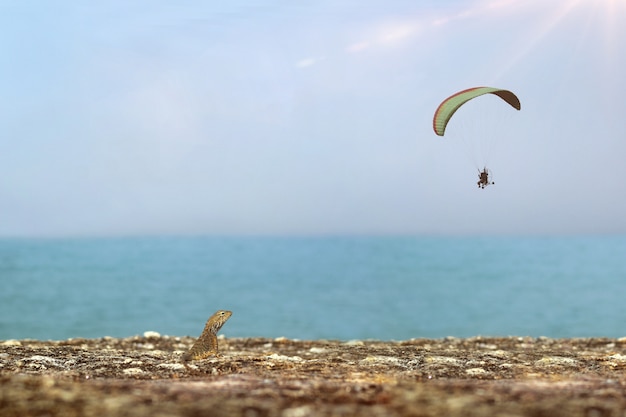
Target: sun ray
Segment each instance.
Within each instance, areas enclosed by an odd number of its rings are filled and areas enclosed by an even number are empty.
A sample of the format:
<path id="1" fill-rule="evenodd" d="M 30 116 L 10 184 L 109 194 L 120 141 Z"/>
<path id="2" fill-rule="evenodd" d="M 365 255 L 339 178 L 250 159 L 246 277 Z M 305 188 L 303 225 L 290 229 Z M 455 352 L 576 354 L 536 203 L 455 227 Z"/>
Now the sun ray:
<path id="1" fill-rule="evenodd" d="M 624 55 L 623 51 L 626 47 L 624 28 L 618 24 L 626 19 L 626 0 L 568 0 L 576 10 L 580 29 L 577 35 L 577 42 L 575 46 L 581 50 L 593 50 L 597 59 L 589 64 L 597 67 L 601 74 L 599 82 L 603 83 L 622 76 L 623 67 L 625 63 L 623 59 Z"/>
<path id="2" fill-rule="evenodd" d="M 614 57 L 623 52 L 623 45 L 620 45 L 620 40 L 623 44 L 623 34 L 618 33 L 622 28 L 618 24 L 626 20 L 626 1 L 622 0 L 606 0 L 603 2 L 594 3 L 598 8 L 601 3 L 605 5 L 603 12 L 604 16 L 602 20 L 603 34 L 603 44 L 605 55 L 610 61 L 612 57 Z"/>
<path id="3" fill-rule="evenodd" d="M 571 1 L 563 1 L 547 15 L 543 19 L 534 33 L 527 33 L 524 38 L 520 43 L 518 47 L 514 48 L 517 52 L 510 58 L 506 64 L 502 65 L 500 71 L 495 76 L 495 83 L 499 80 L 515 66 L 520 62 L 538 46 L 572 11 L 577 0 Z"/>

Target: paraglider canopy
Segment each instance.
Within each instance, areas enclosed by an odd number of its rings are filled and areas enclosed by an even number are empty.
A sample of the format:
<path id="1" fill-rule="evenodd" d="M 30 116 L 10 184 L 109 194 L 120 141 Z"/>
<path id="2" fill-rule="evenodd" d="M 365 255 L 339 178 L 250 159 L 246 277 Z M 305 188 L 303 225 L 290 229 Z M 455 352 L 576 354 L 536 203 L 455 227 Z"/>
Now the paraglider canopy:
<path id="1" fill-rule="evenodd" d="M 517 110 L 521 110 L 521 105 L 517 96 L 509 90 L 500 89 L 491 87 L 475 87 L 458 92 L 447 98 L 440 104 L 435 112 L 433 120 L 433 128 L 436 134 L 440 136 L 444 136 L 446 127 L 453 114 L 463 105 L 467 102 L 475 98 L 485 94 L 493 94 L 498 96 Z"/>

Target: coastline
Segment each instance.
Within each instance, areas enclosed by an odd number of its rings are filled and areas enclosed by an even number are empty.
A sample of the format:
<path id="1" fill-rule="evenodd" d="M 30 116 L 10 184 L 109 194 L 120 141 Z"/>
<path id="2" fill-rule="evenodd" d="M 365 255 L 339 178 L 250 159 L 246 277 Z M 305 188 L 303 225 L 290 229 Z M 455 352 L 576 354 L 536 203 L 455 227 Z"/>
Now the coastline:
<path id="1" fill-rule="evenodd" d="M 220 356 L 184 364 L 179 359 L 196 339 L 189 337 L 160 336 L 152 331 L 143 335 L 126 338 L 72 339 L 57 341 L 17 340 L 0 341 L 0 408 L 3 416 L 70 415 L 95 416 L 109 415 L 142 416 L 177 415 L 316 416 L 356 415 L 484 416 L 502 413 L 510 415 L 588 416 L 621 415 L 626 408 L 626 339 L 594 338 L 557 339 L 522 337 L 487 337 L 428 339 L 415 339 L 404 341 L 345 341 L 250 338 L 219 338 Z"/>

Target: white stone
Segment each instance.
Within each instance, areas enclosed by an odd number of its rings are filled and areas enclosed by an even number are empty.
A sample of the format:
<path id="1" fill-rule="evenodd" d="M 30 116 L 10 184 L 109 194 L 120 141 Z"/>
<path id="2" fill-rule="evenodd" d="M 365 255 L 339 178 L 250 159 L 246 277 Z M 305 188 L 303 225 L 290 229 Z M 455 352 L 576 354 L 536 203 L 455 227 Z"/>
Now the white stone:
<path id="1" fill-rule="evenodd" d="M 141 344 L 137 344 L 136 347 L 147 350 L 153 350 L 155 347 L 155 345 L 151 343 L 139 343 Z"/>
<path id="2" fill-rule="evenodd" d="M 26 360 L 35 361 L 35 362 L 52 364 L 53 365 L 60 366 L 60 361 L 54 358 L 46 356 L 39 355 L 35 355 L 25 359 Z"/>
<path id="3" fill-rule="evenodd" d="M 296 407 L 285 409 L 282 413 L 282 417 L 306 417 L 314 415 L 314 408 L 309 405 L 305 405 L 303 406 Z"/>
<path id="4" fill-rule="evenodd" d="M 461 366 L 462 364 L 461 360 L 457 358 L 452 357 L 440 356 L 430 356 L 425 358 L 426 362 L 429 363 L 433 363 L 449 365 L 454 366 Z"/>
<path id="5" fill-rule="evenodd" d="M 538 363 L 548 365 L 572 366 L 576 366 L 578 362 L 574 358 L 555 356 L 550 357 L 545 357 L 536 362 Z"/>
<path id="6" fill-rule="evenodd" d="M 157 367 L 166 369 L 175 370 L 184 370 L 185 368 L 185 366 L 181 364 L 177 363 L 165 363 L 157 365 Z"/>
<path id="7" fill-rule="evenodd" d="M 140 375 L 145 373 L 146 372 L 139 368 L 128 368 L 122 371 L 126 375 Z"/>
<path id="8" fill-rule="evenodd" d="M 482 368 L 471 368 L 466 370 L 465 369 L 465 373 L 469 375 L 475 376 L 478 375 L 482 375 L 488 373 Z"/>
<path id="9" fill-rule="evenodd" d="M 313 347 L 309 349 L 309 352 L 314 353 L 324 353 L 328 350 L 326 348 L 320 347 Z"/>
<path id="10" fill-rule="evenodd" d="M 161 337 L 160 333 L 159 333 L 155 331 L 145 331 L 142 335 L 146 338 L 159 338 Z"/>
<path id="11" fill-rule="evenodd" d="M 401 361 L 400 359 L 396 357 L 386 356 L 369 356 L 364 359 L 360 362 L 368 363 L 372 363 L 379 364 L 383 363 L 387 364 L 400 365 Z"/>
<path id="12" fill-rule="evenodd" d="M 268 359 L 270 359 L 282 361 L 288 361 L 299 362 L 304 360 L 301 357 L 297 356 L 289 356 L 274 354 L 268 356 Z"/>

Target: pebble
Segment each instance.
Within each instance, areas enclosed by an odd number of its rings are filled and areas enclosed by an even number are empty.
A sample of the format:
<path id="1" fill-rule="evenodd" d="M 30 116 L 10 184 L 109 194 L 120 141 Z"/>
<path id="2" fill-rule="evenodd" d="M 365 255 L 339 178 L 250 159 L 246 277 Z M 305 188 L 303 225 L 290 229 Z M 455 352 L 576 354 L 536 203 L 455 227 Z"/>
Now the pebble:
<path id="1" fill-rule="evenodd" d="M 289 356 L 274 354 L 267 356 L 268 359 L 270 359 L 282 361 L 287 361 L 300 362 L 304 360 L 301 357 L 297 356 Z"/>
<path id="2" fill-rule="evenodd" d="M 487 353 L 487 356 L 498 358 L 506 358 L 508 355 L 509 354 L 505 351 L 501 350 L 494 350 Z"/>
<path id="3" fill-rule="evenodd" d="M 453 366 L 462 366 L 462 362 L 460 359 L 452 357 L 442 356 L 430 356 L 425 359 L 427 363 L 431 363 L 442 364 Z"/>
<path id="4" fill-rule="evenodd" d="M 398 365 L 401 363 L 400 359 L 396 358 L 397 357 L 383 356 L 369 356 L 364 359 L 360 362 L 366 363 L 379 364 L 383 363 L 385 364 Z"/>
<path id="5" fill-rule="evenodd" d="M 30 361 L 35 362 L 41 364 L 43 363 L 61 368 L 64 368 L 60 360 L 51 357 L 39 355 L 35 355 L 28 358 L 25 358 L 26 361 Z"/>
<path id="6" fill-rule="evenodd" d="M 545 357 L 541 359 L 536 362 L 538 364 L 548 365 L 552 365 L 571 366 L 572 367 L 577 365 L 578 363 L 575 359 L 567 357 L 552 356 L 550 357 Z"/>
<path id="7" fill-rule="evenodd" d="M 185 368 L 186 367 L 182 364 L 178 363 L 163 363 L 156 366 L 159 368 L 174 370 L 184 370 Z"/>
<path id="8" fill-rule="evenodd" d="M 302 406 L 294 407 L 285 409 L 282 413 L 282 417 L 306 417 L 314 415 L 315 409 L 310 405 L 304 405 Z"/>
<path id="9" fill-rule="evenodd" d="M 141 349 L 149 350 L 153 350 L 155 347 L 155 345 L 151 343 L 140 343 L 135 345 Z"/>
<path id="10" fill-rule="evenodd" d="M 10 339 L 3 342 L 2 341 L 2 346 L 21 346 L 22 344 L 19 340 L 11 339 Z"/>
<path id="11" fill-rule="evenodd" d="M 465 370 L 465 373 L 471 376 L 483 375 L 487 373 L 487 372 L 485 369 L 481 368 L 471 368 Z"/>
<path id="12" fill-rule="evenodd" d="M 155 331 L 145 331 L 142 335 L 146 338 L 159 338 L 161 337 L 160 333 L 159 333 Z"/>
<path id="13" fill-rule="evenodd" d="M 122 371 L 126 375 L 131 375 L 129 376 L 136 375 L 141 375 L 145 373 L 145 371 L 139 368 L 128 368 Z"/>
<path id="14" fill-rule="evenodd" d="M 484 344 L 482 343 L 477 346 L 480 348 L 482 348 L 488 350 L 494 350 L 498 349 L 498 346 L 494 344 Z"/>

